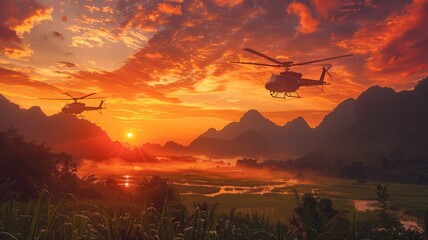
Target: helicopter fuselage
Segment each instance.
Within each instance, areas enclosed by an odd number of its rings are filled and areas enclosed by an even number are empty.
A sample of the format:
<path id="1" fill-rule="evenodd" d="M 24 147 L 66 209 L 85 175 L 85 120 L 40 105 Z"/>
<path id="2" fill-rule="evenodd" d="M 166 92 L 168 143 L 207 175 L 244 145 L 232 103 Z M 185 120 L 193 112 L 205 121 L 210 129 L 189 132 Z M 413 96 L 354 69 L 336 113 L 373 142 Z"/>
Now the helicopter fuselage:
<path id="1" fill-rule="evenodd" d="M 67 104 L 62 108 L 62 112 L 66 114 L 79 114 L 85 111 L 85 103 L 75 102 Z"/>
<path id="2" fill-rule="evenodd" d="M 279 93 L 285 93 L 286 96 L 291 97 L 291 93 L 296 92 L 300 87 L 304 86 L 308 87 L 309 86 L 316 86 L 329 85 L 324 80 L 325 75 L 327 72 L 327 68 L 324 67 L 319 80 L 309 79 L 302 78 L 302 74 L 300 73 L 290 71 L 282 72 L 279 74 L 272 74 L 268 81 L 265 85 L 265 88 L 271 92 L 271 95 L 275 94 L 275 97 Z"/>
<path id="3" fill-rule="evenodd" d="M 75 115 L 80 114 L 84 111 L 88 111 L 99 110 L 104 109 L 103 106 L 104 101 L 101 101 L 99 106 L 86 106 L 86 104 L 81 102 L 77 102 L 69 103 L 64 106 L 61 111 L 66 114 L 69 115 Z"/>
<path id="4" fill-rule="evenodd" d="M 273 92 L 294 92 L 300 87 L 299 80 L 301 79 L 302 75 L 302 74 L 294 72 L 282 72 L 279 74 L 272 74 L 265 86 L 266 89 Z"/>

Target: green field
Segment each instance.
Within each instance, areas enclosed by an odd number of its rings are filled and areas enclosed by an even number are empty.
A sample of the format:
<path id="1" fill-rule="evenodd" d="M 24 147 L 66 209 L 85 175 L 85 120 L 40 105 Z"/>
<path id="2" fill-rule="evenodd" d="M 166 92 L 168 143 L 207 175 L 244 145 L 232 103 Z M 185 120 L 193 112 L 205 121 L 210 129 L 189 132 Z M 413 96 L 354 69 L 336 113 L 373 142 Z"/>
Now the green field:
<path id="1" fill-rule="evenodd" d="M 231 177 L 231 174 L 224 172 L 215 172 L 207 173 L 195 171 L 184 173 L 161 173 L 160 176 L 169 178 L 181 194 L 181 198 L 188 209 L 194 208 L 194 203 L 219 203 L 218 210 L 226 212 L 233 208 L 243 211 L 256 211 L 267 214 L 272 218 L 286 220 L 293 214 L 296 204 L 293 188 L 297 190 L 299 194 L 314 192 L 321 196 L 329 198 L 333 200 L 335 207 L 352 212 L 354 208 L 354 200 L 369 200 L 374 201 L 376 197 L 376 190 L 373 182 L 358 184 L 355 180 L 335 178 L 319 177 L 297 179 L 290 179 L 288 175 L 277 172 L 266 174 L 264 178 L 257 177 L 239 177 Z M 390 205 L 401 211 L 421 213 L 428 209 L 428 185 L 389 183 L 381 183 L 386 185 L 391 196 Z M 357 210 L 357 218 L 366 218 L 370 213 Z M 261 188 L 270 186 L 270 191 L 261 192 Z M 274 187 L 289 182 L 288 186 Z M 219 192 L 223 186 L 223 192 Z"/>

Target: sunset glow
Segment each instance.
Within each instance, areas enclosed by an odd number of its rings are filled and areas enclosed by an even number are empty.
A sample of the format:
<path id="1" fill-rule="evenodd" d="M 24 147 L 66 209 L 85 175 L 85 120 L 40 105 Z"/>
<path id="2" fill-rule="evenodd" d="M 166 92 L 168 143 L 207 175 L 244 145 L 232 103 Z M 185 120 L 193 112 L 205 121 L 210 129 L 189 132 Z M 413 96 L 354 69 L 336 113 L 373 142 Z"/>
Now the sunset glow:
<path id="1" fill-rule="evenodd" d="M 428 0 L 0 0 L 0 234 L 12 239 L 230 239 L 428 239 L 428 60 Z"/>
<path id="2" fill-rule="evenodd" d="M 133 137 L 136 145 L 149 142 L 165 144 L 169 139 L 186 145 L 210 127 L 221 128 L 231 121 L 237 121 L 248 109 L 256 109 L 279 125 L 302 115 L 311 126 L 316 126 L 330 110 L 345 99 L 356 96 L 373 84 L 390 86 L 398 90 L 409 89 L 428 72 L 426 60 L 427 0 L 360 1 L 312 0 L 280 1 L 136 1 L 61 1 L 31 0 L 25 3 L 18 1 L 1 1 L 0 7 L 11 11 L 2 11 L 0 17 L 0 93 L 25 109 L 38 104 L 47 115 L 58 113 L 66 101 L 43 101 L 38 98 L 65 98 L 63 91 L 78 96 L 94 92 L 107 99 L 107 108 L 102 115 L 95 112 L 85 113 L 84 117 L 103 128 L 113 140 L 126 141 Z M 304 98 L 285 101 L 271 98 L 263 85 L 273 72 L 278 73 L 283 69 L 255 66 L 229 64 L 233 61 L 265 62 L 265 60 L 242 51 L 244 47 L 251 47 L 280 60 L 298 62 L 350 53 L 356 54 L 351 58 L 334 60 L 328 85 L 323 93 L 315 88 L 303 88 L 299 92 Z M 322 68 L 316 64 L 292 68 L 307 78 L 318 79 Z M 139 133 L 126 132 L 128 128 L 145 129 Z M 87 100 L 88 105 L 97 105 L 96 100 Z"/>

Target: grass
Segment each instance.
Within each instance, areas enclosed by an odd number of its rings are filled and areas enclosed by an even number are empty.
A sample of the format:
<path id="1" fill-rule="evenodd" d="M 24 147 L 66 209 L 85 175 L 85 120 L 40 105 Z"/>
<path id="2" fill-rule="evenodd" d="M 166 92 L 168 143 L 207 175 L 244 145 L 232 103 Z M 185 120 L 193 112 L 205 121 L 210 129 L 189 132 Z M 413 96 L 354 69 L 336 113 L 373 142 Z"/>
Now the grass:
<path id="1" fill-rule="evenodd" d="M 143 239 L 147 240 L 172 239 L 285 239 L 285 235 L 281 235 L 273 226 L 265 216 L 261 216 L 254 212 L 247 214 L 240 213 L 233 210 L 227 215 L 218 215 L 216 205 L 193 207 L 192 213 L 188 215 L 177 208 L 171 203 L 165 202 L 164 206 L 160 209 L 137 204 L 103 200 L 97 201 L 66 199 L 53 203 L 48 191 L 42 191 L 38 200 L 25 202 L 9 201 L 0 203 L 0 239 L 27 239 L 31 240 L 40 239 L 46 240 L 55 239 Z"/>
<path id="2" fill-rule="evenodd" d="M 294 234 L 303 234 L 301 227 L 294 225 L 284 225 L 294 213 L 296 206 L 296 196 L 292 194 L 284 195 L 270 193 L 262 195 L 250 194 L 224 194 L 209 198 L 211 202 L 220 202 L 220 204 L 192 204 L 196 202 L 203 202 L 206 197 L 199 195 L 187 195 L 182 197 L 190 213 L 173 202 L 165 202 L 162 208 L 158 209 L 140 204 L 115 200 L 81 200 L 70 197 L 53 201 L 48 191 L 44 190 L 40 194 L 38 200 L 24 201 L 11 201 L 0 202 L 0 239 L 27 239 L 31 240 L 72 239 L 105 239 L 109 240 L 124 239 L 139 239 L 148 240 L 171 239 L 177 240 L 184 239 L 197 240 L 224 239 L 293 239 Z M 352 224 L 348 231 L 354 236 L 358 222 L 372 218 L 374 213 L 363 214 L 354 212 L 346 198 L 338 198 L 333 201 L 336 209 L 350 209 L 348 216 Z M 363 191 L 366 187 L 356 186 L 357 191 Z M 336 185 L 346 186 L 346 181 Z M 238 205 L 240 210 L 234 209 Z"/>

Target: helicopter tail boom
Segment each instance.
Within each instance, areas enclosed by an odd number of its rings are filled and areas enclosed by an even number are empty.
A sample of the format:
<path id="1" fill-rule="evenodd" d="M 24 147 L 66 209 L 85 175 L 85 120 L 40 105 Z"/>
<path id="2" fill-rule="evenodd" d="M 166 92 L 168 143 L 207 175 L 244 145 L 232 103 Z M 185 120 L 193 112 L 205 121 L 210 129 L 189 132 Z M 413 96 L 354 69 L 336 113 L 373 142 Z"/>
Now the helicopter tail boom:
<path id="1" fill-rule="evenodd" d="M 319 79 L 320 80 L 316 80 L 301 78 L 299 81 L 299 85 L 302 86 L 319 86 L 327 85 L 331 84 L 324 81 L 325 77 L 326 73 L 327 74 L 331 77 L 331 76 L 328 71 L 331 65 L 327 67 L 323 67 L 323 70 Z"/>

